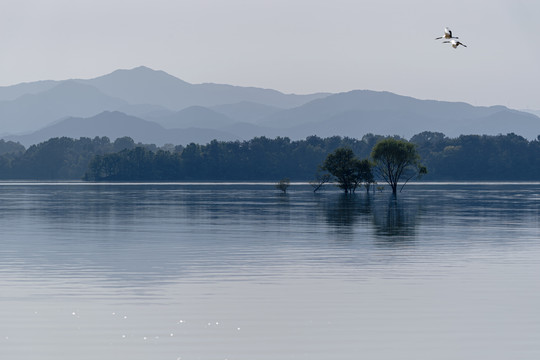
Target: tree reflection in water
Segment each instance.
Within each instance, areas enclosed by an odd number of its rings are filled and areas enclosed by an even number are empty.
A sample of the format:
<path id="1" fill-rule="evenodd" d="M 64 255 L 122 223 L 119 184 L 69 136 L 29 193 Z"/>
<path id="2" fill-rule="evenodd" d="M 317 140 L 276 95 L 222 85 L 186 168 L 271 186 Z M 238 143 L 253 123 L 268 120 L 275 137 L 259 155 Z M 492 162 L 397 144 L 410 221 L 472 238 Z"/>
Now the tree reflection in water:
<path id="1" fill-rule="evenodd" d="M 337 236 L 337 240 L 343 241 L 345 240 L 352 241 L 358 228 L 367 226 L 370 222 L 371 214 L 372 199 L 368 196 L 356 194 L 340 194 L 336 199 L 324 203 L 325 209 L 325 215 L 326 223 L 329 228 L 329 231 Z"/>
<path id="2" fill-rule="evenodd" d="M 333 227 L 351 227 L 356 224 L 356 223 L 362 215 L 371 214 L 370 205 L 370 200 L 368 196 L 366 198 L 352 194 L 340 194 L 336 201 L 330 202 L 326 208 L 326 216 L 327 224 Z"/>
<path id="3" fill-rule="evenodd" d="M 373 222 L 375 235 L 379 241 L 389 242 L 393 243 L 398 242 L 406 242 L 414 240 L 416 233 L 416 228 L 418 219 L 419 209 L 417 203 L 410 203 L 403 199 L 392 196 L 385 202 L 378 202 L 377 206 L 373 206 Z"/>
<path id="4" fill-rule="evenodd" d="M 365 229 L 371 229 L 377 241 L 392 242 L 392 243 L 409 241 L 413 240 L 416 235 L 416 229 L 419 211 L 419 207 L 417 203 L 392 196 L 389 198 L 385 195 L 374 195 L 358 194 L 354 195 L 340 194 L 339 198 L 327 204 L 325 211 L 327 225 L 329 226 L 331 231 L 337 233 L 343 239 L 352 239 L 354 233 L 361 227 Z"/>

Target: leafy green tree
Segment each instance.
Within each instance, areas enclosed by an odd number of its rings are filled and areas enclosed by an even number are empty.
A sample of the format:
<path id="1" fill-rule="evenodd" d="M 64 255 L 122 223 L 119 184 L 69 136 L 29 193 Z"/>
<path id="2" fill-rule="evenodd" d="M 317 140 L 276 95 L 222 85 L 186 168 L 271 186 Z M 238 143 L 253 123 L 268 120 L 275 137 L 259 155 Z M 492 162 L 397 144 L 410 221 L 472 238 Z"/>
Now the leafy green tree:
<path id="1" fill-rule="evenodd" d="M 360 170 L 360 161 L 355 156 L 353 152 L 350 148 L 339 148 L 328 155 L 321 168 L 323 170 L 327 171 L 336 178 L 339 187 L 344 190 L 345 193 L 350 193 L 354 192 L 361 181 L 359 170 Z"/>
<path id="2" fill-rule="evenodd" d="M 367 159 L 362 159 L 358 164 L 358 176 L 359 180 L 361 180 L 363 184 L 366 189 L 366 192 L 369 193 L 370 187 L 376 183 L 373 172 L 373 163 Z"/>
<path id="3" fill-rule="evenodd" d="M 200 145 L 193 143 L 189 143 L 183 150 L 181 154 L 181 159 L 183 168 L 185 169 L 185 173 L 189 175 L 188 179 L 198 179 L 202 177 L 203 173 L 202 169 L 203 159 L 203 153 Z"/>
<path id="4" fill-rule="evenodd" d="M 19 154 L 24 153 L 25 149 L 25 147 L 18 142 L 8 141 L 3 140 L 5 139 L 0 139 L 0 155 L 9 154 Z"/>
<path id="5" fill-rule="evenodd" d="M 113 149 L 115 152 L 119 152 L 126 149 L 130 150 L 136 147 L 134 140 L 130 137 L 126 136 L 124 137 L 118 138 L 114 141 L 113 145 Z"/>
<path id="6" fill-rule="evenodd" d="M 121 156 L 116 153 L 112 154 L 102 155 L 97 155 L 89 162 L 88 169 L 83 178 L 84 180 L 89 181 L 102 181 L 107 180 L 116 179 L 121 170 L 120 171 L 120 166 Z"/>
<path id="7" fill-rule="evenodd" d="M 404 183 L 401 188 L 400 192 L 407 182 L 413 178 L 418 177 L 427 173 L 427 168 L 420 163 L 420 156 L 417 151 L 415 144 L 406 141 L 390 138 L 378 142 L 373 149 L 371 155 L 375 162 L 376 169 L 381 177 L 391 186 L 393 194 L 396 195 L 397 191 L 397 187 L 400 179 L 405 179 Z"/>

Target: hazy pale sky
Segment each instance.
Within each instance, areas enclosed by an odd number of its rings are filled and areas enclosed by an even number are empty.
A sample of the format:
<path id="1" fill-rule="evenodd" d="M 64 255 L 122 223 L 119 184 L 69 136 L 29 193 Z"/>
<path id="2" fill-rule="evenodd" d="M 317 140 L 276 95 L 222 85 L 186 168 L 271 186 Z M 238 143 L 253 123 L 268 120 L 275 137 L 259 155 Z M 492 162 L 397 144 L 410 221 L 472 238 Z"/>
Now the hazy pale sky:
<path id="1" fill-rule="evenodd" d="M 106 74 L 120 68 L 127 69 L 142 65 L 164 71 L 191 83 L 209 82 L 270 88 L 289 93 L 339 92 L 357 89 L 384 90 L 418 98 L 466 102 L 476 105 L 503 105 L 515 108 L 540 109 L 540 0 L 455 0 L 451 1 L 415 0 L 153 0 L 2 0 L 0 7 L 0 36 L 2 47 L 0 59 L 0 86 L 46 79 L 90 78 Z M 455 49 L 434 39 L 442 34 L 446 25 L 468 46 Z"/>

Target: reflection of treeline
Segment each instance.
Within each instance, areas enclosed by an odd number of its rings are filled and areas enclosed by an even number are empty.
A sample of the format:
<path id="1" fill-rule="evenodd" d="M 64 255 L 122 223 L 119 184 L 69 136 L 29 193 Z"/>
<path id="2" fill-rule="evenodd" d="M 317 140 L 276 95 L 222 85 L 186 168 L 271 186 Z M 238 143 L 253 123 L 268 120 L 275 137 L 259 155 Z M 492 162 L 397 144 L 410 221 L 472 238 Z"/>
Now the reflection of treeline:
<path id="1" fill-rule="evenodd" d="M 0 179 L 14 179 L 59 180 L 76 179 L 124 181 L 245 180 L 278 180 L 286 177 L 292 180 L 311 180 L 328 154 L 341 147 L 351 148 L 359 159 L 368 157 L 375 143 L 385 137 L 368 134 L 360 139 L 344 138 L 339 136 L 324 138 L 313 136 L 297 141 L 279 137 L 275 139 L 260 137 L 247 141 L 224 142 L 215 140 L 206 145 L 190 144 L 186 147 L 169 145 L 162 148 L 152 145 L 135 144 L 131 138 L 120 138 L 113 142 L 104 137 L 72 139 L 68 138 L 54 138 L 26 149 L 17 143 L 0 141 Z M 514 134 L 491 136 L 469 135 L 450 139 L 439 133 L 425 132 L 412 137 L 410 141 L 416 144 L 423 163 L 430 170 L 423 180 L 540 180 L 540 144 L 538 140 L 530 141 Z"/>

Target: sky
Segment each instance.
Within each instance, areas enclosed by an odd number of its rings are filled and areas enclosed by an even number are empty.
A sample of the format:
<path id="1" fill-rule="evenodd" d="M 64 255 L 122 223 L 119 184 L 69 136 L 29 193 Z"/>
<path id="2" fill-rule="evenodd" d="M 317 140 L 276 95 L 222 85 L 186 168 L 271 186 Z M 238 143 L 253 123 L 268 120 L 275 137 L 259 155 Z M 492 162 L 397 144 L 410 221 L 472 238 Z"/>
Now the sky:
<path id="1" fill-rule="evenodd" d="M 341 92 L 360 89 L 392 92 L 421 99 L 460 101 L 483 106 L 502 105 L 517 109 L 540 109 L 540 12 L 540 1 L 534 0 L 376 0 L 104 0 L 2 0 L 0 7 L 0 86 L 40 80 L 62 80 L 72 78 L 93 78 L 120 69 L 128 69 L 143 65 L 166 72 L 190 83 L 219 83 L 275 89 L 287 93 Z M 443 34 L 444 27 L 449 27 L 467 47 L 453 48 L 434 39 Z"/>

